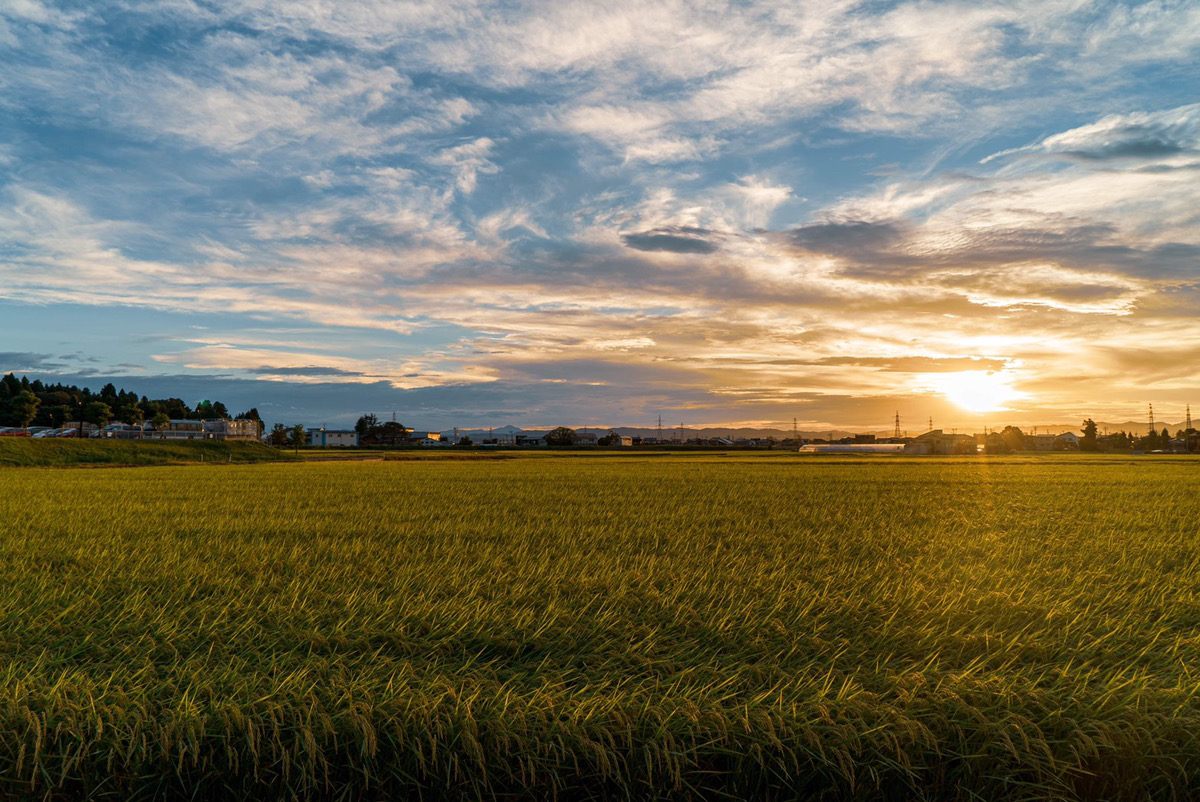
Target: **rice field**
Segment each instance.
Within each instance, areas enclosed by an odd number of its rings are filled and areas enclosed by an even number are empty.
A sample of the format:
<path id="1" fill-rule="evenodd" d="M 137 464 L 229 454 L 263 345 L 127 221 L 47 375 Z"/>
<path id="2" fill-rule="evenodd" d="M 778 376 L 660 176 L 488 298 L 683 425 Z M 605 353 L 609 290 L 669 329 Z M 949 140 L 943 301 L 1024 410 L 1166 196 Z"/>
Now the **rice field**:
<path id="1" fill-rule="evenodd" d="M 1185 799 L 1200 796 L 1200 461 L 1183 458 L 826 459 L 757 455 L 195 465 L 130 469 L 4 468 L 0 481 L 0 798 L 651 799 Z"/>

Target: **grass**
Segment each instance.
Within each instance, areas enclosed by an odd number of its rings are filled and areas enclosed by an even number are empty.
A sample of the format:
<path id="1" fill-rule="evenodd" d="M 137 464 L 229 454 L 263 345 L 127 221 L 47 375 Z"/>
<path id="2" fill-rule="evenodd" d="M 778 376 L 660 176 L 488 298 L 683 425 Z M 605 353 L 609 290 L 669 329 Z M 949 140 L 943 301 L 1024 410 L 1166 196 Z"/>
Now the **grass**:
<path id="1" fill-rule="evenodd" d="M 255 442 L 233 441 L 176 441 L 52 438 L 6 438 L 0 438 L 0 467 L 65 466 L 105 465 L 114 466 L 163 465 L 196 462 L 248 463 L 294 459 L 292 453 L 280 451 Z"/>
<path id="2" fill-rule="evenodd" d="M 4 473 L 0 545 L 0 793 L 12 797 L 523 798 L 1186 799 L 1200 794 L 1200 675 L 1192 665 L 1200 643 L 1200 500 L 1189 490 L 1200 463 L 1187 459 L 820 459 L 675 455 L 659 459 L 554 459 L 184 466 L 133 471 L 21 469 Z"/>

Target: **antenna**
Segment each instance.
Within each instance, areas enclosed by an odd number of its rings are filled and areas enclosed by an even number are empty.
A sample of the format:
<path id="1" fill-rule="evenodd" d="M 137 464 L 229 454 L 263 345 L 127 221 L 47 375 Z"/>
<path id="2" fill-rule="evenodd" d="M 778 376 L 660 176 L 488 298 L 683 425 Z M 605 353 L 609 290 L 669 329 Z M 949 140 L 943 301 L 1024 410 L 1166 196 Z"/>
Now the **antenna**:
<path id="1" fill-rule="evenodd" d="M 1148 427 L 1148 432 L 1151 437 L 1156 436 L 1153 407 L 1152 402 L 1149 406 L 1149 413 L 1148 418 L 1149 422 Z"/>

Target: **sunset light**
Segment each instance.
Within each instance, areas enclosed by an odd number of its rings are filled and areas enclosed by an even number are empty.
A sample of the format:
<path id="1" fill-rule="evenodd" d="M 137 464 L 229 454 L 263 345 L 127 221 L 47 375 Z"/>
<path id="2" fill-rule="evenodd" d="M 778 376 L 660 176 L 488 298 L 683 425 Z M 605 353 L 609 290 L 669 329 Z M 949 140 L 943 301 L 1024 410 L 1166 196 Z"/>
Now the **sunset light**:
<path id="1" fill-rule="evenodd" d="M 1013 388 L 1011 378 L 1002 372 L 980 371 L 950 373 L 932 377 L 931 383 L 945 398 L 968 412 L 978 413 L 1004 410 L 1008 402 L 1024 397 L 1024 394 Z"/>

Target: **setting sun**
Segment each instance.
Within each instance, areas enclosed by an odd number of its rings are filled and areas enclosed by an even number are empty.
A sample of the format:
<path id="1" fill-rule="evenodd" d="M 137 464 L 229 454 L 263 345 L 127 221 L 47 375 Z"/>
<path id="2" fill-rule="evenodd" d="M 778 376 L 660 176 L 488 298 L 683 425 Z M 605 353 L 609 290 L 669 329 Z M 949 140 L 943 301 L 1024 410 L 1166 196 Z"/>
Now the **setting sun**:
<path id="1" fill-rule="evenodd" d="M 953 403 L 971 412 L 986 412 L 1004 409 L 1007 402 L 1021 398 L 1024 394 L 1012 388 L 1011 377 L 1001 372 L 980 370 L 948 373 L 932 377 L 930 382 L 934 390 L 940 393 Z"/>

